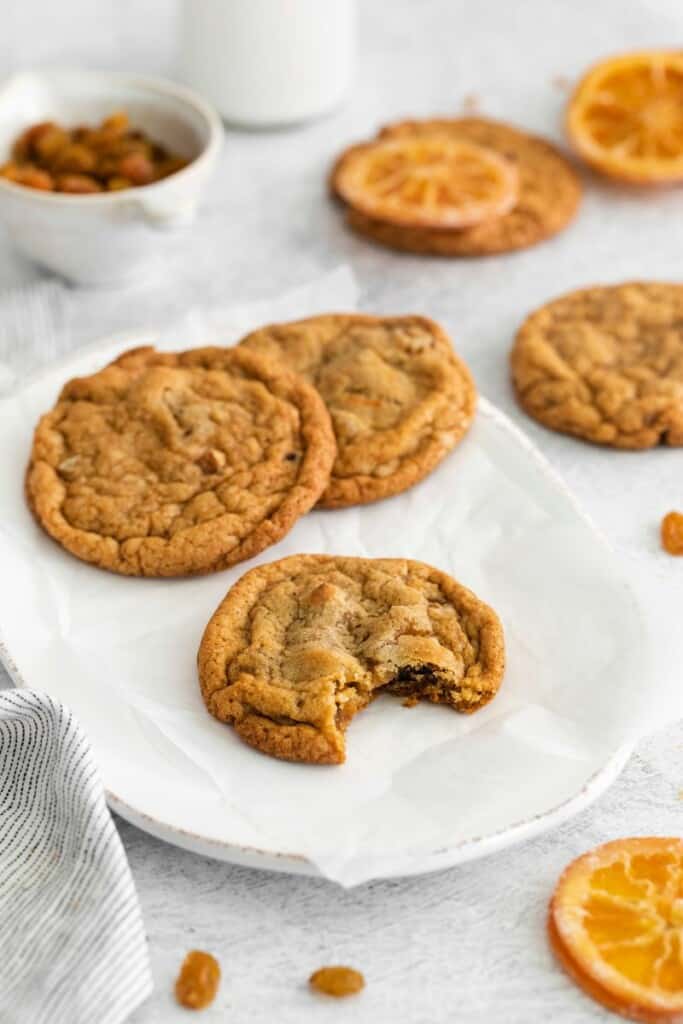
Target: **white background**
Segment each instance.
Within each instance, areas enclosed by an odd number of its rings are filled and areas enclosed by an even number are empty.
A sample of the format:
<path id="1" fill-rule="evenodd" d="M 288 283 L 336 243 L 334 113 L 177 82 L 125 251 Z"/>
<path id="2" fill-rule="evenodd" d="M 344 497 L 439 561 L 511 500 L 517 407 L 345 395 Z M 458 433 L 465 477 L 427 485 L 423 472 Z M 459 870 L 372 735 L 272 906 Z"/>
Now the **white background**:
<path id="1" fill-rule="evenodd" d="M 548 433 L 528 422 L 516 408 L 508 385 L 507 354 L 515 327 L 530 307 L 576 285 L 638 277 L 681 278 L 681 191 L 648 196 L 611 188 L 588 177 L 581 218 L 564 236 L 528 252 L 481 261 L 453 262 L 424 260 L 385 252 L 347 234 L 325 194 L 324 174 L 337 149 L 392 117 L 457 111 L 468 94 L 477 97 L 484 111 L 559 138 L 563 93 L 557 76 L 573 79 L 586 64 L 603 53 L 647 45 L 677 45 L 683 40 L 683 12 L 677 0 L 520 0 L 509 4 L 500 0 L 361 0 L 360 61 L 353 95 L 341 113 L 303 129 L 269 135 L 228 133 L 222 160 L 198 221 L 157 286 L 124 295 L 67 293 L 64 318 L 74 345 L 120 327 L 152 325 L 181 311 L 190 302 L 230 302 L 272 295 L 348 260 L 361 282 L 364 309 L 381 312 L 423 312 L 444 321 L 485 393 L 512 415 L 544 450 L 641 580 L 644 595 L 664 594 L 683 607 L 683 564 L 657 554 L 657 523 L 662 513 L 683 503 L 683 451 L 632 456 L 600 451 Z M 158 992 L 135 1017 L 136 1024 L 167 1024 L 187 1018 L 171 1001 L 172 977 L 185 950 L 193 944 L 212 950 L 222 962 L 225 980 L 219 1001 L 202 1020 L 302 1024 L 306 1021 L 417 1024 L 502 1021 L 519 1024 L 552 1019 L 559 1024 L 612 1019 L 577 992 L 552 963 L 544 937 L 545 905 L 557 875 L 568 860 L 599 841 L 626 834 L 681 833 L 683 772 L 680 729 L 673 728 L 641 745 L 619 782 L 589 811 L 552 835 L 489 860 L 422 879 L 372 884 L 346 893 L 328 884 L 234 869 L 165 846 L 121 823 L 149 934 Z M 58 4 L 28 0 L 4 5 L 0 71 L 41 63 L 75 63 L 173 74 L 177 50 L 177 9 L 170 0 L 65 0 Z M 307 993 L 304 979 L 320 963 L 353 962 L 366 973 L 369 988 L 353 1006 L 320 1004 Z M 41 274 L 10 252 L 0 234 L 0 289 L 36 281 Z"/>

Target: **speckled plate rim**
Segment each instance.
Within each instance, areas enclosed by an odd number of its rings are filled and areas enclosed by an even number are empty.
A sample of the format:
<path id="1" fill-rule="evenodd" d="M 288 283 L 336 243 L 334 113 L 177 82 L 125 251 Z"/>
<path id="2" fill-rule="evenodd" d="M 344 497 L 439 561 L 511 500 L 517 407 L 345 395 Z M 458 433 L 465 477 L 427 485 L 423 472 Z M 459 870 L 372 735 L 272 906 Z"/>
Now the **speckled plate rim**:
<path id="1" fill-rule="evenodd" d="M 434 851 L 422 857 L 421 863 L 407 871 L 382 871 L 381 878 L 417 876 L 449 868 L 491 855 L 534 838 L 559 826 L 591 805 L 614 783 L 630 757 L 633 748 L 629 743 L 611 755 L 604 765 L 591 776 L 578 793 L 547 811 L 538 814 L 493 833 L 470 839 Z M 222 841 L 205 838 L 192 832 L 172 827 L 136 809 L 107 789 L 106 794 L 109 807 L 127 821 L 157 838 L 194 853 L 241 866 L 300 875 L 322 877 L 317 867 L 302 855 L 234 845 Z"/>
<path id="2" fill-rule="evenodd" d="M 613 752 L 606 760 L 583 784 L 578 792 L 549 809 L 493 832 L 441 847 L 421 857 L 419 865 L 413 864 L 409 870 L 383 871 L 379 877 L 417 876 L 452 867 L 491 855 L 534 838 L 558 826 L 580 813 L 598 799 L 616 780 L 631 755 L 635 744 L 629 742 Z M 156 838 L 188 851 L 217 860 L 257 869 L 320 877 L 318 868 L 302 854 L 241 845 L 203 836 L 167 823 L 139 809 L 108 788 L 103 779 L 107 802 L 110 808 L 125 820 Z M 513 435 L 529 456 L 571 503 L 576 513 L 589 527 L 601 544 L 611 549 L 609 542 L 584 511 L 559 474 L 519 427 L 491 402 L 479 395 L 477 415 L 484 415 L 504 431 Z M 97 353 L 115 344 L 127 348 L 154 344 L 160 336 L 160 331 L 147 330 L 111 335 L 79 348 L 24 379 L 21 387 L 28 387 L 61 366 L 68 366 L 74 357 Z M 0 623 L 0 659 L 16 687 L 29 689 L 30 685 L 22 676 L 4 640 Z M 636 599 L 630 586 L 621 580 L 625 589 Z"/>

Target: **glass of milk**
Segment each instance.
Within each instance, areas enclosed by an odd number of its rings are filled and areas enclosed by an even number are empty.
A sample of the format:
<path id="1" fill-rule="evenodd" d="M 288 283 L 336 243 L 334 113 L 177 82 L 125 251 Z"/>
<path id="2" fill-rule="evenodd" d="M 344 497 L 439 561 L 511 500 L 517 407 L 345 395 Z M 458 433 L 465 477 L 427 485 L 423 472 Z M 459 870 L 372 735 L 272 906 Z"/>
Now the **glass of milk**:
<path id="1" fill-rule="evenodd" d="M 183 0 L 182 40 L 184 77 L 193 88 L 203 93 L 218 109 L 228 122 L 247 127 L 263 128 L 299 123 L 330 111 L 340 104 L 350 84 L 355 46 L 355 0 Z"/>

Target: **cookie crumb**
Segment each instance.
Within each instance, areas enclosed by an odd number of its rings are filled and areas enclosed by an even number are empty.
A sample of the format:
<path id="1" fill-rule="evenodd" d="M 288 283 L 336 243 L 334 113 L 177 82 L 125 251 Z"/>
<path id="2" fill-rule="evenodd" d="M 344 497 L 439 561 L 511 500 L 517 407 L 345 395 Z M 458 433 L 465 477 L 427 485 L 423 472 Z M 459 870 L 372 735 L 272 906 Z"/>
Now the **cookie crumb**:
<path id="1" fill-rule="evenodd" d="M 479 113 L 481 109 L 481 98 L 475 93 L 469 93 L 464 96 L 462 107 L 464 114 L 473 115 Z"/>
<path id="2" fill-rule="evenodd" d="M 185 957 L 175 984 L 175 995 L 179 1004 L 187 1008 L 197 1010 L 206 1008 L 214 1001 L 220 982 L 221 973 L 219 964 L 211 954 L 197 950 L 192 950 Z"/>
<path id="3" fill-rule="evenodd" d="M 671 555 L 678 556 L 683 556 L 683 514 L 675 511 L 671 511 L 663 519 L 661 525 L 661 541 L 663 549 Z"/>
<path id="4" fill-rule="evenodd" d="M 311 976 L 309 980 L 310 987 L 320 993 L 337 998 L 344 998 L 358 993 L 365 987 L 365 980 L 363 975 L 352 967 L 335 965 L 323 967 L 315 971 Z"/>

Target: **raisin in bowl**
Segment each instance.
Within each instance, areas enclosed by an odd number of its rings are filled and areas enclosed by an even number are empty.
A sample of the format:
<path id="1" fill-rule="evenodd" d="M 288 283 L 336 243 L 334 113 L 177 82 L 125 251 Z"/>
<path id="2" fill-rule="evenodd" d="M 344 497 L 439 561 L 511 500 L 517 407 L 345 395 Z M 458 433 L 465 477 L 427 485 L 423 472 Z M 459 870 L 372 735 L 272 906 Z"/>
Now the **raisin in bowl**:
<path id="1" fill-rule="evenodd" d="M 127 284 L 148 278 L 153 270 L 163 266 L 163 257 L 175 238 L 175 229 L 191 224 L 224 136 L 220 118 L 200 96 L 170 81 L 123 73 L 55 70 L 19 73 L 0 88 L 0 164 L 8 171 L 0 177 L 0 218 L 17 248 L 28 258 L 76 283 L 95 286 Z M 102 149 L 102 160 L 92 162 L 92 155 L 106 130 L 118 131 L 128 150 L 127 160 L 114 160 L 115 150 Z M 59 154 L 49 153 L 51 143 L 62 145 Z M 30 129 L 43 141 L 37 150 Z M 52 125 L 51 134 L 39 126 Z M 147 167 L 139 157 L 147 154 Z M 111 154 L 111 170 L 106 163 Z"/>

